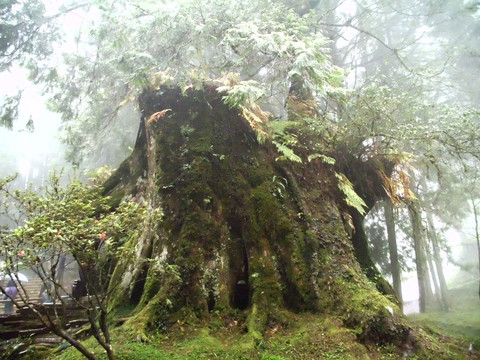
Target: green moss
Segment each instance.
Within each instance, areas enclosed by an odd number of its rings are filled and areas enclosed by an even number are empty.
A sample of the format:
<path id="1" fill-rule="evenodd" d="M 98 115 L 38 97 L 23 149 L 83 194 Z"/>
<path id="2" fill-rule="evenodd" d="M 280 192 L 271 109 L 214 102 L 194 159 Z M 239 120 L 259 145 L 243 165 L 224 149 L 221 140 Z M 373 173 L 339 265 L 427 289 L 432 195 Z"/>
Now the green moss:
<path id="1" fill-rule="evenodd" d="M 161 275 L 160 277 L 157 270 L 154 266 L 151 266 L 148 271 L 143 290 L 142 296 L 139 303 L 138 307 L 141 308 L 157 295 L 161 287 L 162 279 Z"/>
<path id="2" fill-rule="evenodd" d="M 263 307 L 259 311 L 259 306 L 254 302 L 252 308 L 249 315 L 248 322 L 249 335 L 256 345 L 263 339 L 263 332 L 266 326 L 268 317 L 267 313 L 265 313 Z"/>
<path id="3" fill-rule="evenodd" d="M 150 341 L 150 335 L 156 331 L 164 331 L 168 328 L 168 323 L 171 319 L 169 315 L 177 311 L 179 301 L 178 297 L 183 279 L 179 276 L 178 270 L 174 266 L 166 265 L 157 271 L 157 276 L 161 277 L 161 286 L 154 296 L 146 302 L 140 302 L 135 311 L 135 315 L 126 322 L 124 326 L 125 330 L 137 337 L 146 341 Z"/>
<path id="4" fill-rule="evenodd" d="M 271 184 L 266 183 L 253 190 L 251 194 L 251 205 L 254 209 L 258 225 L 267 236 L 275 242 L 282 242 L 293 230 L 293 224 L 283 211 L 280 203 L 272 193 L 273 190 Z"/>
<path id="5" fill-rule="evenodd" d="M 288 244 L 284 249 L 283 260 L 285 264 L 287 280 L 290 285 L 296 288 L 289 291 L 286 300 L 290 307 L 294 309 L 303 310 L 310 309 L 317 310 L 317 294 L 312 288 L 311 275 L 313 271 L 312 265 L 314 252 L 308 244 L 305 234 L 298 229 L 287 237 Z"/>
<path id="6" fill-rule="evenodd" d="M 109 311 L 117 308 L 122 307 L 127 305 L 129 301 L 129 292 L 124 289 L 121 285 L 122 278 L 128 270 L 129 265 L 127 259 L 119 259 L 119 260 L 113 272 L 109 285 L 108 292 L 111 294 L 109 300 Z M 138 239 L 138 235 L 134 235 L 124 244 L 125 248 L 129 251 L 133 251 L 136 245 Z"/>
<path id="7" fill-rule="evenodd" d="M 376 344 L 386 344 L 390 343 L 403 344 L 406 340 L 410 330 L 398 307 L 393 303 L 376 291 L 372 284 L 352 280 L 352 275 L 347 270 L 344 277 L 335 279 L 333 286 L 336 290 L 334 295 L 337 302 L 337 307 L 344 322 L 357 336 L 362 342 L 372 342 Z"/>
<path id="8" fill-rule="evenodd" d="M 110 207 L 114 209 L 118 207 L 125 196 L 125 190 L 123 189 L 113 192 L 110 196 L 109 194 L 108 204 Z"/>
<path id="9" fill-rule="evenodd" d="M 188 144 L 189 150 L 195 153 L 200 154 L 209 154 L 212 152 L 213 148 L 211 137 L 212 133 L 210 129 L 204 129 L 190 140 Z"/>
<path id="10" fill-rule="evenodd" d="M 275 336 L 267 339 L 267 346 L 269 353 L 282 356 L 286 359 L 370 359 L 370 354 L 367 348 L 355 342 L 354 338 L 348 329 L 342 327 L 341 323 L 330 317 L 321 317 L 310 314 L 306 315 L 291 317 L 291 321 L 289 327 L 282 328 L 275 327 L 269 331 L 276 330 Z"/>
<path id="11" fill-rule="evenodd" d="M 189 353 L 194 352 L 205 351 L 206 348 L 209 351 L 223 351 L 223 345 L 221 341 L 217 338 L 211 336 L 209 330 L 205 328 L 198 330 L 198 336 L 184 342 L 180 345 L 180 349 L 181 349 Z"/>

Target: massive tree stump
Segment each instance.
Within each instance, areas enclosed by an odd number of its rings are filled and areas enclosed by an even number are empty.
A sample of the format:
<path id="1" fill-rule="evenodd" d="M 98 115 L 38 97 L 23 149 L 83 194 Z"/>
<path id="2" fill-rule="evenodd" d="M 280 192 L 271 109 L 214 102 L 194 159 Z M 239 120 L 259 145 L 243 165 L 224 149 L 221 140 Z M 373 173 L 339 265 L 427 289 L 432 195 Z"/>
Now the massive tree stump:
<path id="1" fill-rule="evenodd" d="M 201 321 L 208 321 L 212 313 L 227 313 L 237 309 L 248 313 L 246 324 L 248 335 L 257 340 L 262 338 L 267 324 L 278 321 L 290 313 L 326 314 L 338 318 L 345 327 L 354 330 L 359 342 L 381 344 L 412 345 L 414 341 L 394 298 L 380 293 L 375 283 L 368 279 L 355 254 L 351 238 L 361 230 L 347 231 L 341 214 L 347 211 L 342 194 L 339 190 L 334 167 L 319 160 L 307 162 L 308 150 L 306 146 L 299 154 L 304 160 L 302 164 L 277 160 L 278 154 L 267 138 L 261 145 L 249 123 L 238 110 L 225 105 L 214 86 L 207 86 L 202 90 L 188 90 L 183 94 L 177 87 L 146 91 L 140 98 L 141 111 L 145 114 L 134 151 L 105 185 L 105 193 L 117 200 L 127 197 L 148 203 L 151 213 L 144 225 L 144 233 L 138 238 L 132 238 L 128 245 L 136 252 L 135 260 L 120 259 L 112 279 L 111 289 L 116 288 L 112 306 L 136 305 L 134 318 L 125 324 L 143 335 L 150 329 L 168 328 L 180 317 L 190 316 Z"/>

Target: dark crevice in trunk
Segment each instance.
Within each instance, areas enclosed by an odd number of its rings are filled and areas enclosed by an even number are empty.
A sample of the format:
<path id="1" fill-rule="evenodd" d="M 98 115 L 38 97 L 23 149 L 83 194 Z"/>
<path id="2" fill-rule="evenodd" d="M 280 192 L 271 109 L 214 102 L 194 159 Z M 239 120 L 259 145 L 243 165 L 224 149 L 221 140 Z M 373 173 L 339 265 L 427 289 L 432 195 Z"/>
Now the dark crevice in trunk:
<path id="1" fill-rule="evenodd" d="M 243 246 L 241 250 L 242 254 L 241 258 L 242 260 L 241 266 L 234 272 L 234 278 L 233 276 L 235 287 L 234 285 L 232 300 L 232 306 L 237 309 L 244 310 L 250 306 L 251 293 L 249 283 L 249 278 L 248 259 L 245 247 Z"/>
<path id="2" fill-rule="evenodd" d="M 141 268 L 141 271 L 136 282 L 134 284 L 130 298 L 130 302 L 134 305 L 138 305 L 141 299 L 144 292 L 145 284 L 147 279 L 149 267 L 149 261 L 145 260 Z M 144 250 L 142 255 L 144 255 L 142 259 L 150 259 L 152 256 L 152 246 L 147 246 Z"/>
<path id="3" fill-rule="evenodd" d="M 249 264 L 247 251 L 244 239 L 242 233 L 242 224 L 236 215 L 234 218 L 229 221 L 230 233 L 235 244 L 234 249 L 235 249 L 234 253 L 230 254 L 230 272 L 231 293 L 230 291 L 231 307 L 242 310 L 246 309 L 250 306 L 251 294 L 249 283 Z"/>
<path id="4" fill-rule="evenodd" d="M 130 299 L 131 303 L 135 305 L 139 304 L 140 301 L 143 294 L 143 292 L 148 272 L 148 264 L 144 264 L 140 275 L 138 279 L 135 283 L 133 287 Z"/>
<path id="5" fill-rule="evenodd" d="M 208 293 L 207 299 L 207 303 L 208 311 L 210 312 L 214 310 L 216 304 L 216 300 L 215 295 L 212 289 Z"/>
<path id="6" fill-rule="evenodd" d="M 233 307 L 237 309 L 243 310 L 248 308 L 249 306 L 250 290 L 248 284 L 245 280 L 239 280 L 235 286 L 234 292 L 234 296 Z"/>

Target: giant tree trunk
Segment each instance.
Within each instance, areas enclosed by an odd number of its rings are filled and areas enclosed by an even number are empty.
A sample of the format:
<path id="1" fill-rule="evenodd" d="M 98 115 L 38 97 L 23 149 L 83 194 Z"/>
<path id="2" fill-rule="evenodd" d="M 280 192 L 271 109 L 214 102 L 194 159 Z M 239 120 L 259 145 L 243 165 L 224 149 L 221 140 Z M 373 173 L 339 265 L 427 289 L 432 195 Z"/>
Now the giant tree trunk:
<path id="1" fill-rule="evenodd" d="M 135 251 L 136 259 L 120 259 L 113 276 L 112 287 L 117 286 L 112 307 L 136 304 L 135 316 L 125 324 L 142 335 L 147 334 L 150 329 L 167 328 L 181 316 L 207 321 L 212 311 L 223 313 L 236 308 L 248 312 L 246 325 L 249 335 L 255 341 L 260 340 L 268 323 L 275 322 L 286 313 L 307 311 L 337 316 L 344 326 L 355 330 L 359 341 L 400 345 L 412 342 L 412 337 L 397 305 L 381 294 L 366 277 L 356 257 L 352 241 L 345 230 L 341 212 L 345 207 L 333 167 L 318 160 L 301 164 L 274 160 L 279 156 L 268 141 L 261 145 L 247 121 L 235 110 L 227 107 L 213 86 L 200 91 L 188 90 L 185 97 L 178 89 L 165 88 L 147 92 L 141 97 L 141 107 L 148 119 L 139 133 L 139 138 L 132 154 L 105 185 L 105 190 L 114 200 L 127 196 L 147 202 L 151 210 L 141 237 L 130 240 L 129 246 Z M 361 233 L 360 218 L 355 218 L 356 234 Z M 298 153 L 305 161 L 308 153 Z"/>

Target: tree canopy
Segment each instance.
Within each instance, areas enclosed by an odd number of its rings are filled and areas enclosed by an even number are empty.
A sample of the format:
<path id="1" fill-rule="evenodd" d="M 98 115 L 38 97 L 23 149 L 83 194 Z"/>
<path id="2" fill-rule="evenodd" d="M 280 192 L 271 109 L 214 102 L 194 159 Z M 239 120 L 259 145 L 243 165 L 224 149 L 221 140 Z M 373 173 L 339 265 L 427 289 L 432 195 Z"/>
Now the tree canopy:
<path id="1" fill-rule="evenodd" d="M 71 146 L 70 158 L 75 164 L 80 162 L 85 149 L 103 137 L 94 138 L 106 127 L 114 128 L 122 108 L 133 102 L 146 86 L 174 83 L 184 88 L 197 87 L 205 80 L 218 80 L 230 87 L 226 99 L 229 103 L 255 102 L 277 119 L 285 119 L 287 97 L 292 86 L 298 86 L 310 92 L 315 101 L 325 104 L 324 115 L 336 133 L 344 133 L 344 143 L 356 153 L 384 147 L 389 151 L 409 153 L 438 162 L 448 159 L 438 152 L 447 151 L 455 157 L 473 155 L 477 111 L 468 108 L 476 105 L 472 89 L 465 89 L 467 82 L 457 80 L 456 66 L 461 61 L 474 64 L 476 47 L 466 39 L 458 42 L 458 34 L 450 28 L 462 21 L 462 32 L 474 33 L 477 8 L 474 4 L 457 6 L 452 3 L 418 2 L 405 3 L 390 0 L 374 3 L 350 1 L 311 2 L 266 1 L 242 2 L 203 1 L 157 2 L 74 3 L 47 11 L 40 2 L 5 3 L 3 25 L 6 29 L 3 70 L 18 61 L 29 69 L 31 78 L 42 85 L 49 96 L 51 108 L 61 113 L 65 126 L 65 141 Z M 54 53 L 52 48 L 61 44 L 58 28 L 62 16 L 71 12 L 84 19 L 75 31 L 75 36 L 64 36 L 63 54 Z M 14 117 L 15 98 L 11 98 L 4 108 L 4 124 L 9 125 Z M 348 73 L 347 82 L 355 81 L 358 91 L 347 90 L 343 74 Z M 458 98 L 460 107 L 450 105 Z"/>

